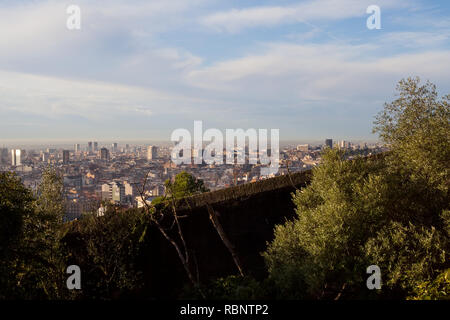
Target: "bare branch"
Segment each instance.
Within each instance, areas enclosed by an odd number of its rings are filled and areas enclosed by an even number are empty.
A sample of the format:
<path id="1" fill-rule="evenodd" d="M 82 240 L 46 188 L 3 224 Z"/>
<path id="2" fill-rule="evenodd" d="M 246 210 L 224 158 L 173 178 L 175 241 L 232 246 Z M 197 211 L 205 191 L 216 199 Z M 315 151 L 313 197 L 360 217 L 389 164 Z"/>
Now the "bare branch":
<path id="1" fill-rule="evenodd" d="M 226 235 L 222 227 L 215 211 L 214 210 L 211 205 L 207 204 L 207 207 L 210 219 L 212 223 L 219 235 L 223 242 L 230 252 L 232 256 L 236 266 L 238 269 L 241 276 L 244 276 L 243 268 L 242 268 L 240 260 L 237 254 L 234 246 L 230 241 Z"/>
<path id="2" fill-rule="evenodd" d="M 141 199 L 144 205 L 144 210 L 146 210 L 149 215 L 150 221 L 154 223 L 160 232 L 163 236 L 175 249 L 181 262 L 190 281 L 195 287 L 197 287 L 201 295 L 204 299 L 206 298 L 202 291 L 200 290 L 199 286 L 199 282 L 198 267 L 197 270 L 197 281 L 194 277 L 190 269 L 189 262 L 189 254 L 185 239 L 180 225 L 176 208 L 175 200 L 173 196 L 170 197 L 174 222 L 177 226 L 178 234 L 183 244 L 183 251 L 177 243 L 166 231 L 162 225 L 160 220 L 164 217 L 164 213 L 159 210 L 154 206 L 148 203 L 145 198 L 145 188 L 148 177 L 150 170 L 146 175 L 145 180 L 143 183 L 142 191 L 141 189 L 140 192 Z M 164 195 L 163 201 L 166 200 L 166 195 Z"/>

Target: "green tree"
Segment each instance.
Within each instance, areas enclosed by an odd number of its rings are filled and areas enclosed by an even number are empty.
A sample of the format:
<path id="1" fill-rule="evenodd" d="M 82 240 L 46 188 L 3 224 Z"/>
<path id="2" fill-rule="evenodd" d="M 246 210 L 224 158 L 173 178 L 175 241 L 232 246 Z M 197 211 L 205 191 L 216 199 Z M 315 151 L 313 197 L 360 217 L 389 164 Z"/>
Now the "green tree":
<path id="1" fill-rule="evenodd" d="M 369 261 L 373 261 L 382 268 L 384 276 L 383 278 L 384 286 L 391 289 L 399 295 L 404 297 L 414 293 L 421 285 L 434 279 L 440 272 L 446 268 L 446 262 L 448 258 L 448 238 L 441 232 L 434 227 L 429 228 L 422 225 L 415 225 L 411 223 L 406 225 L 398 222 L 390 222 L 388 225 L 380 230 L 377 235 L 367 241 L 365 247 L 366 255 Z"/>
<path id="2" fill-rule="evenodd" d="M 23 289 L 22 297 L 32 299 L 36 298 L 49 299 L 65 298 L 68 292 L 65 286 L 66 268 L 64 249 L 60 241 L 64 234 L 63 222 L 64 210 L 64 193 L 62 179 L 55 170 L 51 168 L 47 168 L 42 175 L 41 182 L 38 188 L 33 212 L 25 217 L 24 222 L 24 232 L 22 241 L 21 252 L 22 259 L 18 267 L 21 271 L 21 281 Z"/>
<path id="3" fill-rule="evenodd" d="M 153 205 L 161 205 L 163 202 L 167 207 L 172 200 L 180 199 L 185 197 L 210 191 L 205 187 L 203 180 L 195 178 L 194 176 L 185 171 L 183 171 L 175 176 L 174 180 L 167 179 L 165 182 L 166 195 L 162 197 L 155 198 L 152 202 Z"/>
<path id="4" fill-rule="evenodd" d="M 186 172 L 187 171 L 183 171 L 176 175 L 174 181 L 166 180 L 165 185 L 168 195 L 176 198 L 180 198 L 197 194 L 209 191 L 204 185 L 203 180 L 197 179 L 192 175 Z"/>
<path id="5" fill-rule="evenodd" d="M 440 274 L 432 281 L 425 281 L 418 284 L 414 290 L 414 294 L 407 298 L 410 300 L 450 300 L 450 269 L 447 269 Z"/>
<path id="6" fill-rule="evenodd" d="M 425 183 L 429 187 L 447 193 L 449 185 L 450 163 L 450 94 L 439 99 L 435 84 L 428 82 L 422 85 L 419 78 L 409 78 L 400 81 L 397 86 L 398 96 L 393 102 L 385 104 L 384 110 L 377 115 L 373 132 L 378 134 L 383 141 L 391 146 L 392 151 L 388 159 L 393 170 L 400 170 L 412 180 L 421 183 Z"/>
<path id="7" fill-rule="evenodd" d="M 38 195 L 36 203 L 38 212 L 41 216 L 43 221 L 47 221 L 54 228 L 58 228 L 63 221 L 64 213 L 64 189 L 62 177 L 57 173 L 55 169 L 49 167 L 44 170 L 42 175 L 41 182 L 38 188 L 37 195 Z"/>
<path id="8" fill-rule="evenodd" d="M 25 221 L 34 212 L 34 199 L 30 190 L 24 187 L 19 178 L 13 173 L 0 173 L 0 299 L 13 298 L 20 295 L 19 283 L 20 271 L 17 267 L 20 262 L 20 250 L 23 243 Z"/>
<path id="9" fill-rule="evenodd" d="M 343 152 L 331 148 L 323 156 L 323 163 L 313 170 L 313 179 L 308 187 L 297 192 L 294 196 L 297 218 L 275 228 L 275 238 L 264 254 L 270 275 L 279 290 L 280 298 L 336 298 L 342 290 L 351 291 L 359 290 L 363 281 L 365 268 L 369 265 L 365 258 L 363 245 L 382 224 L 384 211 L 382 207 L 382 202 L 388 191 L 383 182 L 377 174 L 383 165 L 378 161 L 359 158 L 353 161 L 347 161 Z"/>
<path id="10" fill-rule="evenodd" d="M 264 254 L 270 276 L 282 297 L 312 298 L 362 297 L 380 295 L 386 297 L 407 297 L 421 283 L 431 280 L 448 267 L 449 238 L 448 229 L 448 198 L 450 137 L 448 96 L 438 100 L 434 85 L 427 83 L 421 87 L 419 79 L 400 80 L 398 87 L 398 99 L 385 105 L 385 109 L 376 117 L 375 130 L 383 141 L 390 145 L 391 151 L 383 157 L 345 161 L 342 152 L 329 149 L 323 156 L 323 164 L 314 170 L 311 184 L 294 195 L 294 202 L 297 207 L 297 216 L 295 220 L 276 227 L 275 237 Z M 383 291 L 374 293 L 365 288 L 366 267 L 373 264 L 380 265 L 383 277 Z"/>
<path id="11" fill-rule="evenodd" d="M 80 296 L 92 299 L 109 299 L 125 297 L 138 291 L 143 283 L 141 260 L 144 253 L 145 238 L 149 222 L 141 209 L 121 210 L 109 205 L 104 215 L 98 217 L 94 214 L 85 214 L 81 220 L 69 223 L 68 227 L 69 231 L 63 239 L 67 249 L 68 261 L 72 264 L 79 265 L 84 275 Z"/>
<path id="12" fill-rule="evenodd" d="M 1 250 L 2 259 L 0 261 L 1 269 L 6 271 L 2 272 L 0 297 L 26 299 L 54 299 L 70 297 L 65 285 L 65 272 L 64 251 L 60 241 L 64 231 L 62 227 L 63 207 L 63 187 L 61 179 L 54 170 L 48 169 L 43 173 L 42 180 L 35 198 L 13 173 L 1 173 L 0 178 L 1 208 L 1 220 L 0 238 L 2 239 Z"/>

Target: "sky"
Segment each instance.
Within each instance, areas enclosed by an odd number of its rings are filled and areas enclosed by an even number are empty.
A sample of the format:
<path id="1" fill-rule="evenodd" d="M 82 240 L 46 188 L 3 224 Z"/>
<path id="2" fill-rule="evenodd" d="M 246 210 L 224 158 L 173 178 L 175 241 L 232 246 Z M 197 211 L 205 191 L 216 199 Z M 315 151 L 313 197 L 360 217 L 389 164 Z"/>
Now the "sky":
<path id="1" fill-rule="evenodd" d="M 304 1 L 170 0 L 33 0 L 0 0 L 0 141 L 76 141 L 169 140 L 174 129 L 185 128 L 192 132 L 194 120 L 203 120 L 203 128 L 280 129 L 280 140 L 322 140 L 326 138 L 353 140 L 373 140 L 378 137 L 371 134 L 374 117 L 383 107 L 383 103 L 394 100 L 396 83 L 403 78 L 419 76 L 436 84 L 441 95 L 450 94 L 450 1 L 412 0 L 308 0 Z M 77 5 L 81 10 L 81 29 L 72 31 L 67 28 L 67 7 Z M 366 12 L 368 5 L 378 5 L 381 11 L 381 29 L 367 29 L 366 21 L 371 14 Z"/>

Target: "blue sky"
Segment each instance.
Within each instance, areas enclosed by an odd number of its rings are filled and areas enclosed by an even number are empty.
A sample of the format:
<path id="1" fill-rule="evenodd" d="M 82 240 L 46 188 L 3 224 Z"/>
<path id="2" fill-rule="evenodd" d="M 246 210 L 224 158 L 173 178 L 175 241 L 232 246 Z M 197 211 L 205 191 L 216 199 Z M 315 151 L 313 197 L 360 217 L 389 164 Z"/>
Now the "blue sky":
<path id="1" fill-rule="evenodd" d="M 370 133 L 374 115 L 382 109 L 383 103 L 393 99 L 395 85 L 402 77 L 417 76 L 435 83 L 442 95 L 450 93 L 450 1 L 350 0 L 262 1 L 171 0 L 70 0 L 29 1 L 23 0 L 1 0 L 0 8 L 0 141 L 117 140 L 168 140 L 172 131 L 177 128 L 192 129 L 194 120 L 202 120 L 204 128 L 279 128 L 281 140 L 322 140 L 328 137 L 353 140 L 377 138 Z M 73 3 L 81 8 L 81 30 L 68 30 L 66 8 Z M 369 30 L 366 26 L 368 5 L 378 5 L 381 9 L 381 30 Z"/>

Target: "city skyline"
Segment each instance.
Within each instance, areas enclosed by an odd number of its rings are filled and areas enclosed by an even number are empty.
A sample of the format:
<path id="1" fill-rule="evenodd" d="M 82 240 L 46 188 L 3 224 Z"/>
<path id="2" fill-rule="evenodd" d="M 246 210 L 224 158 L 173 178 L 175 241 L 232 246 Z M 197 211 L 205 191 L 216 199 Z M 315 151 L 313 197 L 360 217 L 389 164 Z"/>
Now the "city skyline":
<path id="1" fill-rule="evenodd" d="M 33 142 L 32 140 L 25 140 L 21 141 L 14 141 L 4 142 L 0 141 L 0 148 L 9 148 L 38 149 L 55 148 L 59 150 L 67 149 L 71 151 L 76 151 L 77 144 L 81 148 L 77 151 L 87 151 L 89 147 L 88 142 L 90 141 L 78 140 L 69 140 L 56 142 L 46 141 Z M 141 140 L 121 140 L 99 141 L 97 153 L 102 148 L 112 149 L 111 143 L 117 142 L 119 147 L 123 147 L 127 145 L 131 146 L 148 147 L 153 145 L 156 146 L 163 146 L 168 147 L 174 145 L 174 142 L 168 141 L 161 141 L 145 139 Z M 315 146 L 326 145 L 327 138 L 320 140 L 304 140 L 300 139 L 296 140 L 280 140 L 280 147 L 293 146 L 303 144 L 307 144 Z M 383 145 L 383 143 L 376 139 L 372 140 L 368 139 L 349 139 L 332 137 L 331 140 L 335 143 L 342 141 L 351 142 L 357 144 L 366 143 Z"/>
<path id="2" fill-rule="evenodd" d="M 274 2 L 229 1 L 222 3 L 201 0 L 183 1 L 109 1 L 107 6 L 101 1 L 76 1 L 81 10 L 81 30 L 68 30 L 66 26 L 68 1 L 7 1 L 0 4 L 0 137 L 0 145 L 6 141 L 48 141 L 55 138 L 81 143 L 95 137 L 98 141 L 169 140 L 171 132 L 178 128 L 190 128 L 194 120 L 202 120 L 210 128 L 259 128 L 280 129 L 280 140 L 321 141 L 326 138 L 374 141 L 377 137 L 371 134 L 373 118 L 394 95 L 394 86 L 402 77 L 417 76 L 437 84 L 439 92 L 447 92 L 450 87 L 450 76 L 442 66 L 450 64 L 450 4 L 444 1 L 376 1 L 381 11 L 381 29 L 369 30 L 366 26 L 367 8 L 373 1 L 333 0 L 285 1 Z"/>

